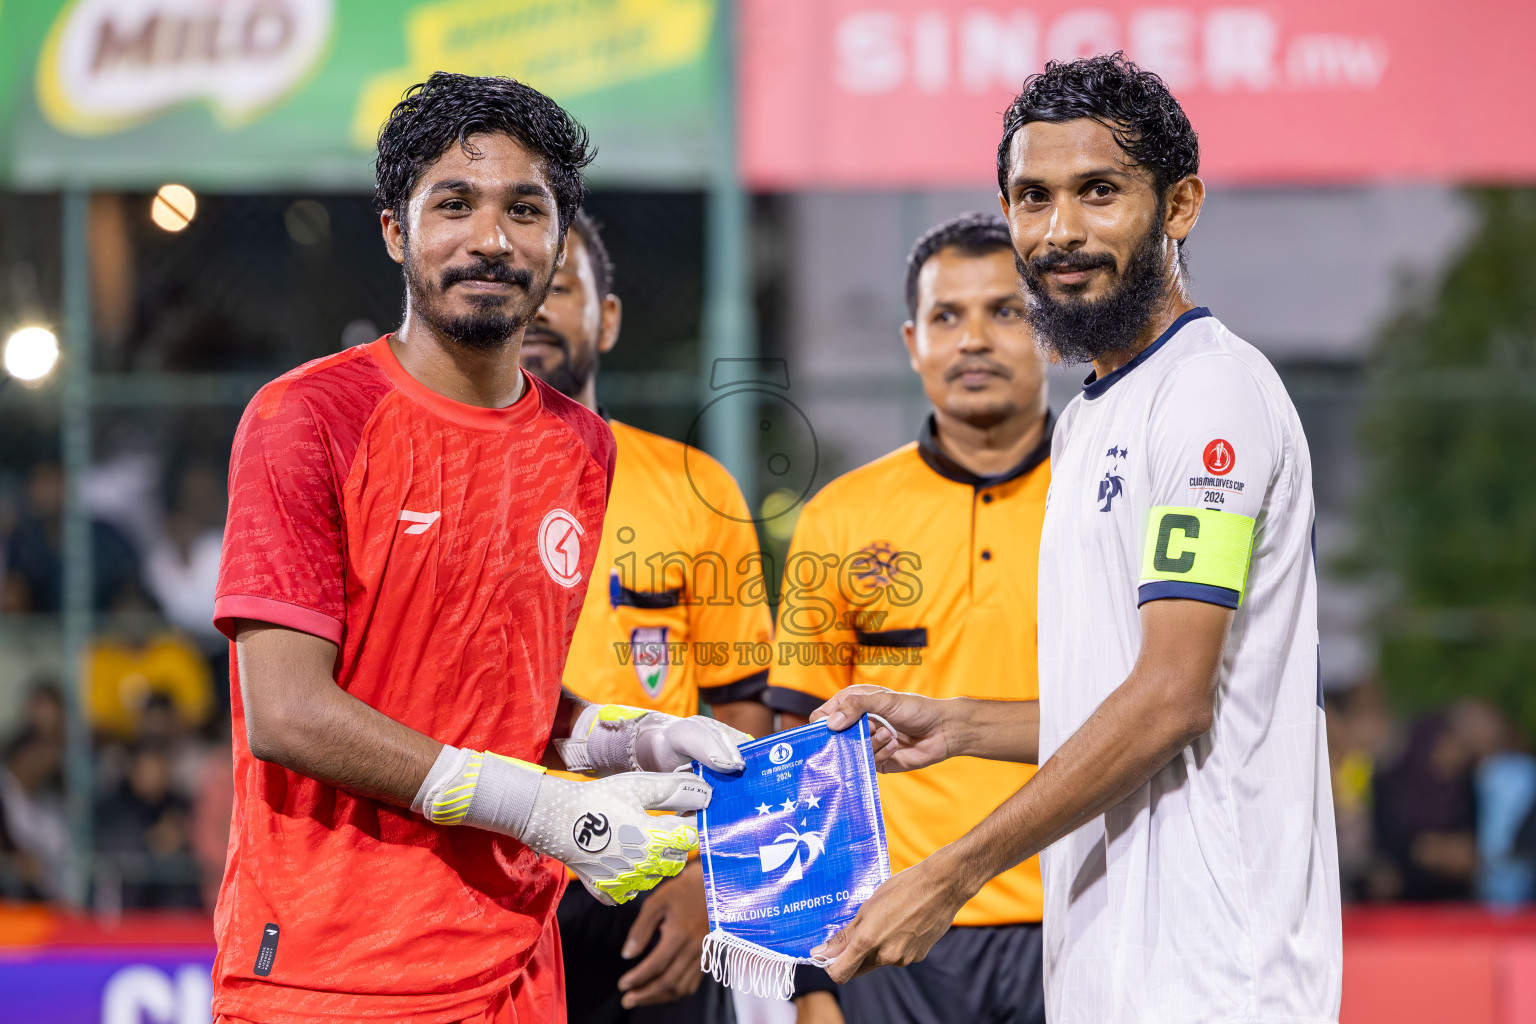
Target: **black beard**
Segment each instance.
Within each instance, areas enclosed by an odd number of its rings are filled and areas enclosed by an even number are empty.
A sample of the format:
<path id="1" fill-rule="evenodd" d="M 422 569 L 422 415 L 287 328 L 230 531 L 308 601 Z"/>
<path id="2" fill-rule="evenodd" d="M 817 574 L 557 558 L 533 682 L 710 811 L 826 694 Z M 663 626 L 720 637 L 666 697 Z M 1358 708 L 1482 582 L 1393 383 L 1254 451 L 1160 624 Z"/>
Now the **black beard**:
<path id="1" fill-rule="evenodd" d="M 1074 298 L 1058 300 L 1049 293 L 1043 275 L 1050 270 L 1083 270 L 1115 265 L 1110 254 L 1054 251 L 1027 263 L 1015 254 L 1016 264 L 1030 297 L 1028 319 L 1039 342 L 1066 365 L 1089 363 L 1106 355 L 1133 347 L 1166 297 L 1166 259 L 1162 256 L 1165 236 L 1156 224 L 1133 252 L 1116 286 L 1100 299 L 1087 301 Z"/>
<path id="2" fill-rule="evenodd" d="M 552 283 L 553 271 L 540 287 L 534 289 L 532 272 L 522 268 L 512 268 L 498 261 L 481 261 L 478 265 L 450 268 L 444 272 L 435 290 L 416 271 L 407 245 L 406 250 L 405 273 L 410 305 L 435 332 L 464 347 L 480 351 L 491 351 L 504 346 L 525 327 L 542 305 Z M 521 287 L 525 293 L 525 300 L 509 311 L 503 307 L 500 297 L 486 296 L 470 300 L 480 309 L 467 315 L 453 316 L 441 310 L 436 302 L 454 282 L 471 279 L 484 279 L 508 282 Z"/>
<path id="3" fill-rule="evenodd" d="M 525 369 L 562 394 L 573 399 L 579 398 L 597 368 L 596 345 L 588 350 L 589 358 L 583 361 L 576 358 L 567 336 L 537 323 L 525 333 L 523 342 L 525 349 L 530 340 L 537 340 L 558 348 L 565 357 L 552 365 L 548 365 L 544 359 L 523 362 Z"/>

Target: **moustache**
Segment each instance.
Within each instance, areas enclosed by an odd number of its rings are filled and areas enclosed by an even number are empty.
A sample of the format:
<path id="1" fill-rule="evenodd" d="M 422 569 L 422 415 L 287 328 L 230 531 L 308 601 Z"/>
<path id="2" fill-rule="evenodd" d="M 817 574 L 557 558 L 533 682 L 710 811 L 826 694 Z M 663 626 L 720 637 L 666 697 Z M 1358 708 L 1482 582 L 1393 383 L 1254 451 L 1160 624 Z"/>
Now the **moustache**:
<path id="1" fill-rule="evenodd" d="M 528 326 L 525 332 L 524 340 L 525 344 L 529 342 L 543 343 L 558 348 L 569 358 L 571 350 L 569 340 L 565 335 L 536 321 Z"/>
<path id="2" fill-rule="evenodd" d="M 1116 267 L 1116 262 L 1113 256 L 1107 253 L 1092 253 L 1079 250 L 1071 252 L 1056 250 L 1037 257 L 1029 262 L 1029 268 L 1036 276 L 1055 271 L 1080 272 L 1107 267 L 1112 269 Z"/>
<path id="3" fill-rule="evenodd" d="M 987 372 L 1006 380 L 1012 378 L 1013 372 L 1006 366 L 993 360 L 979 357 L 972 357 L 958 362 L 948 369 L 945 374 L 945 382 L 952 382 L 967 373 L 976 372 Z"/>
<path id="4" fill-rule="evenodd" d="M 527 289 L 531 288 L 533 279 L 531 271 L 521 268 L 511 268 L 504 263 L 487 261 L 477 265 L 453 267 L 444 271 L 441 277 L 441 289 L 445 290 L 455 283 L 470 280 L 492 281 L 511 284 Z"/>

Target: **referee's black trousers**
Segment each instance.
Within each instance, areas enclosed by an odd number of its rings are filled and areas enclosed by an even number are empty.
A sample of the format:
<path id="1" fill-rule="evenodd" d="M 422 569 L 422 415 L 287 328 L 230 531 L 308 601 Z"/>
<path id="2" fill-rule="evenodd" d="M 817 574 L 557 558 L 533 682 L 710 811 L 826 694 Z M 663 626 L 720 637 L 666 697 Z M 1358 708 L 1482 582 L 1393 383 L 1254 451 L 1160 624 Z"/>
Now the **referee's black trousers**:
<path id="1" fill-rule="evenodd" d="M 954 926 L 941 938 L 923 961 L 906 967 L 883 967 L 841 986 L 840 1001 L 848 1024 L 1046 1024 L 1042 980 L 1042 934 L 1038 923 L 995 926 Z"/>
<path id="2" fill-rule="evenodd" d="M 693 995 L 673 1002 L 628 1010 L 621 1007 L 617 979 L 641 961 L 644 955 L 625 961 L 619 953 L 648 893 L 616 908 L 601 904 L 577 881 L 570 882 L 557 911 L 564 961 L 568 1024 L 720 1024 L 731 1019 L 727 994 L 707 976 Z"/>

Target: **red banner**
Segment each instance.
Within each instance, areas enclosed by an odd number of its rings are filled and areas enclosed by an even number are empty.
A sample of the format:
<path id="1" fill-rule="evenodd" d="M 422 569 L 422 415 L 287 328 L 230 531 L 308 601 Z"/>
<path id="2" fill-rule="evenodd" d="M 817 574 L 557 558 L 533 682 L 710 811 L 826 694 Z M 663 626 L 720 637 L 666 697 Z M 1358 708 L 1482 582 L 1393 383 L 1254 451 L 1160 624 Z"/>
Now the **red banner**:
<path id="1" fill-rule="evenodd" d="M 1414 179 L 1497 182 L 1536 181 L 1536 134 L 1529 108 L 1536 91 L 1536 4 L 1528 0 L 1307 0 L 1244 4 L 1242 0 L 1108 0 L 1027 6 L 993 0 L 742 0 L 741 158 L 749 185 L 762 190 L 843 186 L 936 187 L 994 183 L 994 156 L 1004 111 L 1025 77 L 1048 60 L 1123 50 L 1135 61 L 1165 77 L 1201 136 L 1202 174 L 1220 183 L 1330 183 Z"/>

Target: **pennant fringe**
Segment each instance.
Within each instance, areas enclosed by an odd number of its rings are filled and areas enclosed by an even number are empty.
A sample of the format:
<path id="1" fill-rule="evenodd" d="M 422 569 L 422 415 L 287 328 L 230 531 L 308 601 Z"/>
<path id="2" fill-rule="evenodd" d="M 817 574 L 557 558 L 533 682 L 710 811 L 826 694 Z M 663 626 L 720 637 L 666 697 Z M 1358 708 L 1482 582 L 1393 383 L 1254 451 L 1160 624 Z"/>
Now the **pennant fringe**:
<path id="1" fill-rule="evenodd" d="M 734 990 L 764 998 L 788 1001 L 794 997 L 794 973 L 798 960 L 743 939 L 716 928 L 710 931 L 704 939 L 701 956 L 701 969 L 723 985 Z"/>

